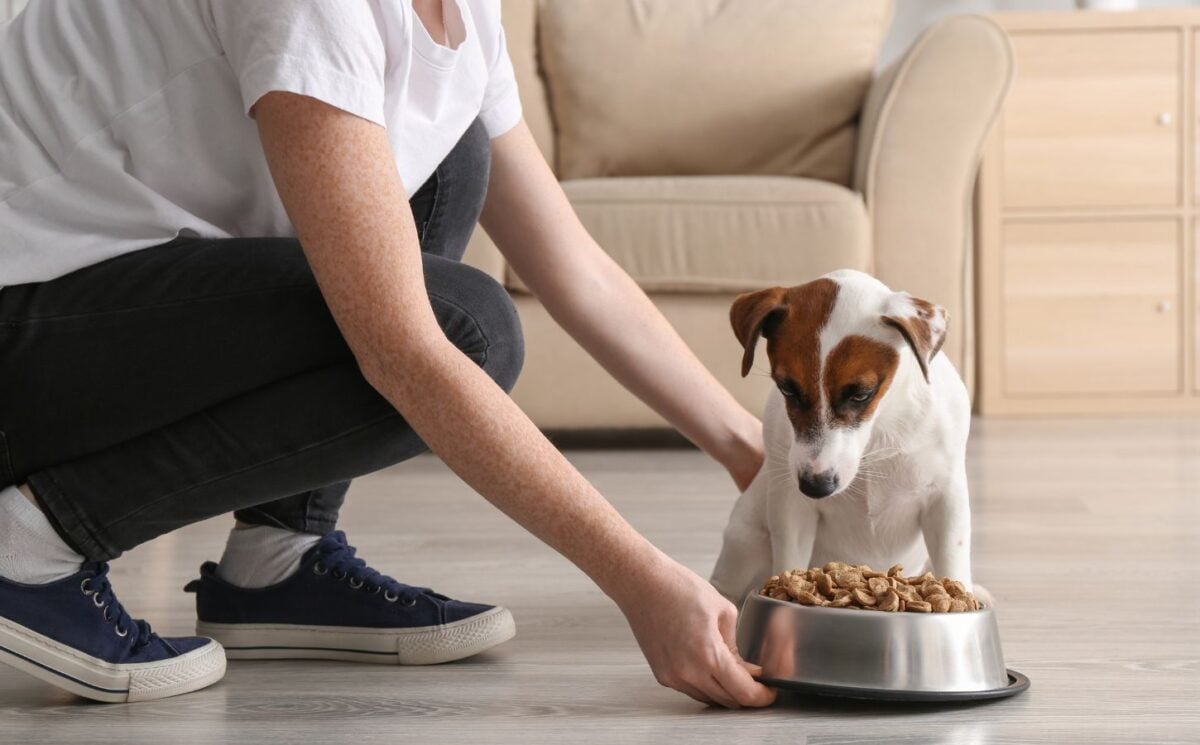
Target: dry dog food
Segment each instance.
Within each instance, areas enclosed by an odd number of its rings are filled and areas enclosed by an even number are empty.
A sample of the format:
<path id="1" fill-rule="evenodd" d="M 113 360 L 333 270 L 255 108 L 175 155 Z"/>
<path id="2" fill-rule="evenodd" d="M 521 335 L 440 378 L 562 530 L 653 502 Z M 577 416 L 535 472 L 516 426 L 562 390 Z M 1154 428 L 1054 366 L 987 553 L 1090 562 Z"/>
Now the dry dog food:
<path id="1" fill-rule="evenodd" d="M 775 599 L 795 602 L 803 605 L 899 612 L 960 612 L 978 610 L 981 606 L 972 593 L 966 590 L 962 583 L 948 578 L 938 579 L 929 571 L 920 576 L 904 577 L 902 565 L 894 565 L 886 572 L 876 571 L 865 565 L 853 565 L 841 562 L 830 562 L 823 567 L 804 570 L 791 570 L 770 578 L 762 589 L 762 594 Z"/>

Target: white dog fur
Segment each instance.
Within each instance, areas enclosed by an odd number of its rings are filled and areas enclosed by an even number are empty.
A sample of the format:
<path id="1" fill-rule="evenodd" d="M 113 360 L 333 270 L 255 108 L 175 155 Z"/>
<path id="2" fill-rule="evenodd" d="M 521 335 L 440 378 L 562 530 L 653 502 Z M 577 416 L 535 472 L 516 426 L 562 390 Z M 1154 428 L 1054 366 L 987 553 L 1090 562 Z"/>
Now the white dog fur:
<path id="1" fill-rule="evenodd" d="M 825 408 L 819 436 L 799 436 L 790 421 L 782 392 L 773 389 L 764 410 L 765 463 L 759 474 L 737 500 L 724 535 L 724 542 L 711 582 L 725 596 L 737 605 L 774 573 L 842 561 L 885 569 L 899 562 L 912 575 L 929 568 L 935 575 L 956 578 L 972 589 L 970 509 L 964 457 L 970 421 L 970 402 L 965 386 L 950 361 L 938 351 L 945 334 L 945 315 L 942 309 L 891 289 L 862 272 L 844 270 L 825 275 L 839 286 L 827 323 L 820 329 L 818 358 L 824 371 L 827 356 L 840 340 L 854 334 L 890 344 L 900 353 L 893 377 L 870 419 L 851 429 L 830 425 L 827 396 L 821 394 L 820 406 Z M 882 318 L 919 314 L 936 335 L 930 359 L 921 365 L 916 344 Z M 797 484 L 804 469 L 814 472 L 830 469 L 840 476 L 840 485 L 834 494 L 817 500 L 804 495 Z M 983 588 L 976 588 L 982 602 L 991 604 Z M 787 355 L 794 350 L 779 349 L 777 355 Z"/>

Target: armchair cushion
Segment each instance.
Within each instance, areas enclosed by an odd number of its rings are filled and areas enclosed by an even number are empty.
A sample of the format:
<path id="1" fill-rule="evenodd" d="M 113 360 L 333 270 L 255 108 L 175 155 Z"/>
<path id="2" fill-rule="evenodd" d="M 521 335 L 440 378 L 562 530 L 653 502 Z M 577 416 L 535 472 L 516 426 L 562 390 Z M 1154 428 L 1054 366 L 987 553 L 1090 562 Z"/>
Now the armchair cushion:
<path id="1" fill-rule="evenodd" d="M 804 176 L 848 185 L 852 172 L 856 122 L 891 15 L 891 0 L 689 0 L 543 0 L 538 20 L 541 58 L 557 133 L 557 171 L 561 180 L 611 176 L 749 174 Z"/>
<path id="2" fill-rule="evenodd" d="M 563 182 L 564 190 L 583 223 L 604 249 L 648 292 L 728 293 L 745 291 L 777 284 L 797 284 L 837 268 L 850 267 L 865 270 L 870 268 L 870 227 L 861 196 L 836 184 L 803 178 L 752 176 L 708 176 L 587 179 Z M 505 281 L 509 288 L 525 292 L 525 288 L 510 268 Z"/>

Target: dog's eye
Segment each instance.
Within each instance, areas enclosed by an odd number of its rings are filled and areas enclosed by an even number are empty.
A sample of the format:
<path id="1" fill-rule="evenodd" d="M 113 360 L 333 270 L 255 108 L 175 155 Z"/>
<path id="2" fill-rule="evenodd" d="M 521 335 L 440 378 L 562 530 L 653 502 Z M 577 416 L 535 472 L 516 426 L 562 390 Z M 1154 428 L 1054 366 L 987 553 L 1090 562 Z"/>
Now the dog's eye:
<path id="1" fill-rule="evenodd" d="M 802 410 L 807 409 L 809 405 L 808 400 L 802 390 L 797 387 L 789 380 L 785 380 L 778 381 L 777 385 L 780 392 L 786 398 L 790 404 L 795 406 Z"/>
<path id="2" fill-rule="evenodd" d="M 870 390 L 861 391 L 859 390 L 851 391 L 847 393 L 847 399 L 852 402 L 860 404 L 869 401 L 874 395 L 876 391 L 872 389 Z"/>

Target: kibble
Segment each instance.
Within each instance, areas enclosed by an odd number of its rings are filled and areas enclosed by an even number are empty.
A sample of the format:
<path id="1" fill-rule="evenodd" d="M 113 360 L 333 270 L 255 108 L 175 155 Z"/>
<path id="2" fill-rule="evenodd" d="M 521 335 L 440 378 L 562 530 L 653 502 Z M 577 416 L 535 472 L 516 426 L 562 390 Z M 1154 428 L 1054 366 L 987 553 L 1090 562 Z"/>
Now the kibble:
<path id="1" fill-rule="evenodd" d="M 939 578 L 928 572 L 919 576 L 904 577 L 902 565 L 894 565 L 885 572 L 876 571 L 865 565 L 853 565 L 841 562 L 831 562 L 820 568 L 786 571 L 769 579 L 761 591 L 762 595 L 803 605 L 895 612 L 938 613 L 975 611 L 982 606 L 961 582 L 947 577 Z"/>

